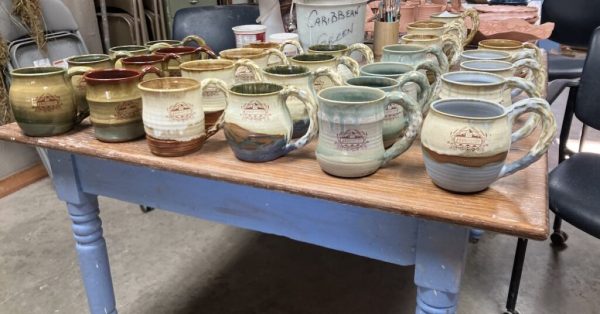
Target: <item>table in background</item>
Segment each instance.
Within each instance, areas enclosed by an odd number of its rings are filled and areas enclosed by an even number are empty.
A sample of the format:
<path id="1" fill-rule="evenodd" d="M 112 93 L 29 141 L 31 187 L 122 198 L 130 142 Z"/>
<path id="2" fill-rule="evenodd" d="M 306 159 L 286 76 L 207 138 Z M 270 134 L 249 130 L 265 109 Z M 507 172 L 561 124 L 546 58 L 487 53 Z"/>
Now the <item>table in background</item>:
<path id="1" fill-rule="evenodd" d="M 102 234 L 97 197 L 101 195 L 239 227 L 282 236 L 399 265 L 415 265 L 414 281 L 417 287 L 417 313 L 455 313 L 461 279 L 465 263 L 470 228 L 478 228 L 529 239 L 544 240 L 548 233 L 547 158 L 543 158 L 525 170 L 496 182 L 484 192 L 468 195 L 450 193 L 434 186 L 426 174 L 418 141 L 405 153 L 371 176 L 357 179 L 343 179 L 330 176 L 321 171 L 314 155 L 315 143 L 275 161 L 264 163 L 246 163 L 235 159 L 221 133 L 210 139 L 200 151 L 184 157 L 162 158 L 151 154 L 144 140 L 115 144 L 105 143 L 95 140 L 90 124 L 86 121 L 68 134 L 54 137 L 38 138 L 24 136 L 15 123 L 0 127 L 0 139 L 47 148 L 53 174 L 53 181 L 59 198 L 67 203 L 89 305 L 91 313 L 117 313 L 105 241 Z M 509 158 L 514 159 L 524 154 L 536 138 L 531 137 L 513 145 Z"/>

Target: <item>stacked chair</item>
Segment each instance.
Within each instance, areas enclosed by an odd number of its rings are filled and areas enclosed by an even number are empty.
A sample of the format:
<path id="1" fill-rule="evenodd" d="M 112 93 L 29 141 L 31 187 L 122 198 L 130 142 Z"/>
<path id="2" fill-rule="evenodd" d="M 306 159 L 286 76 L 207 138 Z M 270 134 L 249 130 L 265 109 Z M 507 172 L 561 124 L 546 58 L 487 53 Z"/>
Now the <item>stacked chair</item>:
<path id="1" fill-rule="evenodd" d="M 107 16 L 109 23 L 109 36 L 112 46 L 132 44 L 141 45 L 149 40 L 143 1 L 142 0 L 95 0 L 96 7 L 99 7 L 103 1 L 107 8 Z M 98 13 L 99 19 L 102 13 Z M 105 47 L 106 50 L 111 47 Z M 101 34 L 104 36 L 107 34 Z"/>
<path id="2" fill-rule="evenodd" d="M 163 4 L 163 0 L 144 0 L 143 2 L 144 12 L 146 19 L 147 24 L 149 28 L 150 37 L 154 40 L 162 39 L 166 39 L 168 36 L 166 29 L 166 25 L 164 17 Z"/>

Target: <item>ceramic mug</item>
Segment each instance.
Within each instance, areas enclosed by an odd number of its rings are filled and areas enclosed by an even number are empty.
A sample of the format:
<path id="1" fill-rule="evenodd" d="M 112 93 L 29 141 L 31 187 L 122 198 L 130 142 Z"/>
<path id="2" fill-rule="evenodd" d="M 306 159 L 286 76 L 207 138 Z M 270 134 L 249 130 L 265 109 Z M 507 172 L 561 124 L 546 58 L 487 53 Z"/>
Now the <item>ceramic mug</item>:
<path id="1" fill-rule="evenodd" d="M 426 60 L 430 54 L 434 55 L 442 72 L 448 72 L 449 66 L 447 57 L 439 47 L 435 46 L 427 47 L 423 47 L 415 45 L 401 44 L 396 44 L 383 47 L 383 51 L 382 62 L 398 62 L 416 66 Z"/>
<path id="2" fill-rule="evenodd" d="M 313 54 L 325 54 L 334 55 L 335 57 L 350 56 L 353 52 L 357 52 L 361 54 L 364 59 L 364 64 L 369 64 L 374 62 L 374 55 L 372 50 L 367 46 L 361 43 L 356 43 L 349 46 L 341 44 L 323 44 L 313 45 L 308 48 L 308 53 Z"/>
<path id="3" fill-rule="evenodd" d="M 402 87 L 408 83 L 412 82 L 424 87 L 421 97 L 418 101 L 420 108 L 422 108 L 429 95 L 429 84 L 425 75 L 416 71 L 412 71 L 402 76 L 400 81 L 386 77 L 370 76 L 361 76 L 356 78 L 352 78 L 346 81 L 346 85 L 369 87 L 378 89 L 384 92 L 388 95 L 395 91 L 402 91 Z M 384 149 L 393 145 L 399 137 L 402 137 L 407 125 L 407 121 L 401 105 L 392 101 L 385 103 L 384 112 L 384 116 L 382 134 Z"/>
<path id="4" fill-rule="evenodd" d="M 441 71 L 436 63 L 428 60 L 421 63 L 415 67 L 411 65 L 395 62 L 381 62 L 363 66 L 360 71 L 361 76 L 372 76 L 385 77 L 398 80 L 402 82 L 406 80 L 406 84 L 401 84 L 402 90 L 418 101 L 422 108 L 424 114 L 427 112 L 429 103 L 434 100 L 437 94 L 441 80 Z M 434 84 L 430 85 L 426 76 L 426 81 L 422 81 L 419 76 L 414 73 L 416 71 L 429 71 L 434 73 Z"/>
<path id="5" fill-rule="evenodd" d="M 292 46 L 295 50 L 295 54 L 301 54 L 305 52 L 301 45 L 297 40 L 286 40 L 282 42 L 272 42 L 274 41 L 266 42 L 255 42 L 246 44 L 243 48 L 255 48 L 267 50 L 270 49 L 278 49 L 283 53 L 287 55 L 286 50 L 289 51 L 289 49 L 285 49 L 289 46 Z"/>
<path id="6" fill-rule="evenodd" d="M 242 59 L 248 59 L 255 63 L 260 68 L 265 68 L 271 65 L 288 64 L 287 58 L 279 49 L 269 48 L 271 49 L 248 48 L 235 48 L 221 51 L 219 54 L 221 58 L 236 61 Z M 242 82 L 254 82 L 254 76 L 250 70 L 241 67 L 236 73 L 236 79 Z M 280 60 L 277 62 L 272 62 L 273 56 Z"/>
<path id="7" fill-rule="evenodd" d="M 276 159 L 290 152 L 303 147 L 316 136 L 318 129 L 316 122 L 316 106 L 306 92 L 294 87 L 284 87 L 280 85 L 269 83 L 244 83 L 232 86 L 229 90 L 229 104 L 225 111 L 223 127 L 228 144 L 238 159 L 251 162 L 264 162 Z M 286 104 L 287 99 L 292 96 L 298 98 L 306 105 L 309 113 L 309 126 L 306 134 L 297 140 L 292 140 L 293 122 Z"/>
<path id="8" fill-rule="evenodd" d="M 194 42 L 198 47 L 207 45 L 205 40 L 201 37 L 196 35 L 190 35 L 181 40 L 158 40 L 146 42 L 146 47 L 152 52 L 158 49 L 163 48 L 177 47 L 184 46 L 190 42 Z"/>
<path id="9" fill-rule="evenodd" d="M 138 45 L 121 45 L 123 46 L 119 46 L 111 47 L 109 50 L 109 55 L 112 59 L 116 58 L 117 55 L 122 54 L 129 56 L 144 55 L 149 53 L 150 52 L 148 48 L 149 47 Z"/>
<path id="10" fill-rule="evenodd" d="M 169 72 L 168 63 L 169 65 L 170 60 L 175 60 L 175 62 L 180 63 L 181 56 L 174 54 L 167 54 L 165 55 L 148 55 L 136 56 L 128 57 L 121 59 L 121 64 L 120 68 L 132 69 L 135 70 L 140 71 L 144 68 L 150 66 L 154 66 L 162 71 L 162 76 L 168 76 Z M 153 73 L 148 73 L 143 80 L 146 80 L 158 78 L 159 76 Z"/>
<path id="11" fill-rule="evenodd" d="M 441 36 L 445 34 L 453 34 L 457 36 L 462 43 L 464 40 L 463 33 L 459 24 L 457 23 L 447 23 L 439 21 L 429 20 L 420 20 L 407 25 L 407 34 L 424 35 L 432 35 Z"/>
<path id="12" fill-rule="evenodd" d="M 329 174 L 340 177 L 361 177 L 369 175 L 375 172 L 381 167 L 407 150 L 416 138 L 422 123 L 421 107 L 407 94 L 395 91 L 389 94 L 379 89 L 359 86 L 340 86 L 326 89 L 318 93 L 319 107 L 318 111 L 319 129 L 319 138 L 316 153 L 317 159 L 322 170 Z M 385 150 L 382 138 L 385 105 L 391 102 L 400 104 L 407 118 L 407 126 L 403 136 L 398 139 L 389 149 Z"/>
<path id="13" fill-rule="evenodd" d="M 483 50 L 502 51 L 510 53 L 513 57 L 513 61 L 520 59 L 527 58 L 533 58 L 539 63 L 543 66 L 543 54 L 540 48 L 533 44 L 528 42 L 524 43 L 516 40 L 502 39 L 488 39 L 478 42 L 478 49 Z"/>
<path id="14" fill-rule="evenodd" d="M 406 34 L 401 37 L 401 39 L 404 43 L 424 47 L 430 47 L 435 46 L 441 49 L 446 54 L 450 67 L 458 64 L 460 60 L 460 56 L 462 52 L 462 46 L 460 41 L 455 35 L 451 34 L 445 34 L 441 36 L 433 35 L 410 34 Z"/>
<path id="15" fill-rule="evenodd" d="M 289 59 L 290 64 L 294 65 L 307 67 L 311 71 L 316 71 L 322 67 L 327 67 L 341 75 L 338 68 L 341 64 L 347 69 L 352 77 L 359 76 L 359 63 L 350 57 L 346 56 L 337 57 L 330 54 L 300 54 Z M 314 85 L 315 91 L 318 92 L 329 87 L 335 86 L 334 82 L 325 77 L 320 77 L 315 80 Z M 341 79 L 344 79 L 343 75 Z"/>
<path id="16" fill-rule="evenodd" d="M 11 70 L 11 78 L 12 82 L 8 97 L 15 120 L 25 135 L 32 136 L 51 136 L 64 133 L 72 129 L 74 125 L 82 121 L 88 114 L 88 110 L 83 110 L 78 115 L 78 108 L 71 85 L 71 78 L 75 75 L 81 75 L 91 68 L 77 67 L 67 70 L 60 67 L 27 67 Z"/>
<path id="17" fill-rule="evenodd" d="M 431 15 L 430 19 L 434 21 L 439 21 L 447 23 L 457 23 L 463 35 L 464 40 L 462 44 L 463 46 L 467 45 L 472 41 L 479 29 L 480 20 L 478 10 L 470 8 L 459 14 L 446 11 L 441 13 Z M 465 23 L 467 17 L 471 18 L 472 28 L 470 33 Z"/>
<path id="18" fill-rule="evenodd" d="M 204 81 L 201 89 L 201 83 L 194 79 L 172 77 L 174 78 L 160 78 L 141 82 L 137 85 L 141 92 L 143 105 L 142 116 L 147 142 L 152 153 L 156 155 L 169 157 L 186 155 L 201 148 L 205 141 L 219 130 L 220 125 L 216 124 L 207 131 L 205 129 L 205 118 L 202 106 L 203 88 L 206 89 L 209 85 L 213 85 L 224 93 L 227 93 L 227 86 L 218 80 L 210 80 Z"/>
<path id="19" fill-rule="evenodd" d="M 440 100 L 433 103 L 429 114 L 425 119 L 421 133 L 421 141 L 426 170 L 434 183 L 441 188 L 454 192 L 471 193 L 484 190 L 496 180 L 526 168 L 545 154 L 553 139 L 556 132 L 556 122 L 547 102 L 539 98 L 521 100 L 508 108 L 493 102 L 471 99 L 454 99 Z M 511 132 L 514 120 L 529 111 L 541 117 L 542 125 L 539 139 L 525 156 L 515 162 L 507 163 L 507 157 L 515 136 Z"/>
<path id="20" fill-rule="evenodd" d="M 181 63 L 190 61 L 203 59 L 204 54 L 208 55 L 208 58 L 213 59 L 217 59 L 218 57 L 212 50 L 204 46 L 201 46 L 196 48 L 192 47 L 179 47 L 161 48 L 154 51 L 152 54 L 165 57 L 172 54 L 179 56 L 179 58 L 175 59 L 171 59 L 168 64 L 169 76 L 181 76 L 181 71 L 179 67 Z"/>
<path id="21" fill-rule="evenodd" d="M 532 81 L 535 82 L 535 87 L 539 96 L 545 91 L 545 79 L 542 77 L 545 75 L 542 71 L 539 63 L 533 59 L 522 59 L 513 63 L 502 61 L 485 60 L 483 61 L 466 61 L 461 63 L 461 70 L 466 71 L 473 71 L 491 73 L 499 75 L 505 78 L 505 79 L 516 76 L 520 69 L 527 69 L 527 70 Z M 511 93 L 511 90 L 505 89 L 504 103 L 510 103 L 512 97 L 516 96 L 521 93 Z"/>
<path id="22" fill-rule="evenodd" d="M 281 85 L 286 87 L 291 86 L 295 87 L 306 92 L 308 96 L 312 98 L 313 101 L 316 105 L 316 98 L 315 81 L 322 77 L 326 77 L 333 82 L 334 86 L 339 86 L 343 84 L 342 79 L 336 72 L 329 68 L 325 67 L 320 68 L 315 71 L 310 71 L 307 67 L 291 65 L 289 66 L 272 66 L 262 70 L 265 81 L 271 83 Z M 287 99 L 286 104 L 293 120 L 293 133 L 292 138 L 296 138 L 300 137 L 307 132 L 310 122 L 308 110 L 301 100 L 292 96 Z"/>
<path id="23" fill-rule="evenodd" d="M 237 83 L 235 73 L 242 67 L 251 73 L 253 77 L 253 81 L 262 81 L 263 79 L 260 68 L 250 60 L 246 59 L 242 59 L 235 61 L 224 59 L 208 60 L 200 60 L 185 62 L 180 67 L 183 77 L 194 79 L 200 82 L 206 79 L 216 78 L 225 82 L 230 87 Z M 216 124 L 226 106 L 226 95 L 218 88 L 216 84 L 211 84 L 202 90 L 202 105 L 205 117 L 205 125 L 207 129 Z"/>
<path id="24" fill-rule="evenodd" d="M 154 73 L 162 76 L 162 71 L 154 67 L 145 67 L 142 72 L 128 69 L 104 69 L 91 71 L 84 74 L 84 79 L 87 84 L 86 98 L 90 107 L 90 119 L 94 127 L 95 136 L 98 140 L 106 142 L 124 142 L 144 136 L 144 129 L 142 119 L 142 101 L 140 92 L 137 85 L 147 73 Z"/>
<path id="25" fill-rule="evenodd" d="M 501 61 L 506 61 L 510 62 L 514 61 L 512 54 L 504 51 L 484 50 L 466 50 L 461 53 L 461 62 L 470 61 L 480 60 Z"/>
<path id="26" fill-rule="evenodd" d="M 102 69 L 113 68 L 116 61 L 128 55 L 129 54 L 121 54 L 117 53 L 113 59 L 109 55 L 101 54 L 92 54 L 69 57 L 66 61 L 69 69 L 82 66 L 91 68 L 92 69 Z M 74 89 L 75 100 L 80 111 L 89 111 L 89 107 L 85 98 L 86 96 L 86 85 L 82 75 L 72 75 L 71 82 Z"/>

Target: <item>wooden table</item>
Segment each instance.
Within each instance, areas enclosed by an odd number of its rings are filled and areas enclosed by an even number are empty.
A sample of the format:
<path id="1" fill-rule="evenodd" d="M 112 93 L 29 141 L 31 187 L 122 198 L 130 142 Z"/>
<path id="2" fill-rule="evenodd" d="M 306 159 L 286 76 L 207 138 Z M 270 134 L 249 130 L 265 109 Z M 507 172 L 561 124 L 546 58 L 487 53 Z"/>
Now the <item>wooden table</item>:
<path id="1" fill-rule="evenodd" d="M 161 158 L 151 154 L 144 140 L 118 144 L 103 143 L 94 139 L 92 129 L 87 122 L 66 135 L 44 138 L 25 137 L 15 123 L 0 127 L 0 139 L 47 148 L 58 198 L 66 202 L 71 219 L 82 274 L 91 313 L 117 313 L 112 285 L 106 246 L 102 233 L 97 197 L 101 195 L 252 230 L 289 237 L 293 239 L 400 265 L 415 265 L 414 282 L 418 288 L 416 313 L 455 313 L 461 279 L 465 263 L 470 228 L 478 228 L 535 240 L 546 239 L 548 232 L 547 200 L 547 159 L 543 158 L 525 170 L 496 182 L 484 192 L 470 195 L 452 194 L 434 186 L 425 172 L 419 143 L 372 176 L 358 179 L 335 178 L 322 172 L 315 158 L 314 143 L 275 161 L 266 163 L 247 163 L 236 160 L 222 136 L 218 135 L 209 140 L 200 152 L 177 158 Z M 509 156 L 515 158 L 522 155 L 535 139 L 530 137 L 514 145 Z"/>

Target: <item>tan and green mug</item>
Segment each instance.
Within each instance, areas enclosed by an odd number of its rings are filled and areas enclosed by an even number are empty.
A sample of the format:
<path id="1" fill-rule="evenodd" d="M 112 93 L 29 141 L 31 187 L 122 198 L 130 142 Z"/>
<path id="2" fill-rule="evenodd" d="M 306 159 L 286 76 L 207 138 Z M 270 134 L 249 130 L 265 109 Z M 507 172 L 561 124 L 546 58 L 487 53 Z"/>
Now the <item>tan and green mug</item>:
<path id="1" fill-rule="evenodd" d="M 225 59 L 235 61 L 242 59 L 248 59 L 255 63 L 260 69 L 273 65 L 284 65 L 288 64 L 287 57 L 278 49 L 272 48 L 268 49 L 254 48 L 235 48 L 221 51 L 219 54 L 221 59 Z M 236 80 L 240 82 L 249 83 L 254 81 L 254 74 L 248 69 L 241 67 L 236 73 Z M 279 60 L 273 62 L 274 58 Z"/>
<path id="2" fill-rule="evenodd" d="M 85 67 L 78 67 L 67 70 L 60 67 L 26 67 L 11 71 L 12 84 L 9 90 L 9 102 L 16 121 L 23 133 L 29 136 L 52 136 L 67 132 L 72 129 L 74 125 L 80 122 L 88 115 L 88 111 L 84 110 L 78 113 L 78 108 L 71 84 L 71 78 L 75 75 L 81 75 L 90 69 Z"/>
<path id="3" fill-rule="evenodd" d="M 91 69 L 102 69 L 113 68 L 118 60 L 129 55 L 130 54 L 116 53 L 113 58 L 105 54 L 92 54 L 75 56 L 71 57 L 66 60 L 69 69 L 77 67 L 87 67 Z M 76 102 L 80 111 L 89 111 L 89 107 L 86 100 L 86 84 L 82 75 L 72 75 L 71 82 L 74 89 L 75 97 Z"/>
<path id="4" fill-rule="evenodd" d="M 337 57 L 330 54 L 305 54 L 299 54 L 289 59 L 291 65 L 302 66 L 308 68 L 312 73 L 323 67 L 328 68 L 337 73 L 344 79 L 344 77 L 340 71 L 341 69 L 346 69 L 350 72 L 350 77 L 356 77 L 360 75 L 360 66 L 357 61 L 348 56 Z M 314 84 L 315 91 L 318 92 L 323 89 L 337 85 L 328 76 L 320 76 L 319 78 L 315 79 Z M 343 65 L 343 68 L 339 67 Z"/>
<path id="5" fill-rule="evenodd" d="M 301 45 L 297 40 L 287 40 L 281 43 L 277 42 L 255 42 L 244 45 L 244 48 L 255 48 L 267 50 L 270 49 L 277 49 L 284 53 L 287 46 L 293 46 L 296 50 L 298 55 L 304 53 L 304 50 Z"/>
<path id="6" fill-rule="evenodd" d="M 180 56 L 178 59 L 171 59 L 168 64 L 169 76 L 181 76 L 180 64 L 186 62 L 197 60 L 201 60 L 204 54 L 208 55 L 208 59 L 217 59 L 218 57 L 212 50 L 204 46 L 196 47 L 186 47 L 183 46 L 179 47 L 161 48 L 154 51 L 153 54 L 165 57 L 165 56 L 173 54 Z"/>
<path id="7" fill-rule="evenodd" d="M 140 71 L 128 69 L 104 69 L 91 71 L 84 74 L 84 78 L 87 84 L 86 98 L 90 107 L 90 119 L 93 125 L 96 139 L 107 142 L 124 142 L 144 136 L 144 129 L 142 121 L 142 101 L 140 92 L 137 85 L 147 73 L 154 73 L 162 76 L 162 71 L 154 67 L 147 67 Z"/>
<path id="8" fill-rule="evenodd" d="M 217 133 L 219 125 L 214 125 L 206 131 L 205 126 L 205 118 L 202 103 L 203 89 L 207 88 L 210 84 L 202 84 L 197 79 L 170 77 L 150 80 L 139 83 L 138 87 L 141 91 L 143 107 L 142 116 L 147 142 L 152 153 L 159 156 L 175 157 L 185 155 L 200 149 L 208 138 Z M 227 94 L 227 86 L 218 81 L 212 81 L 215 87 Z"/>
<path id="9" fill-rule="evenodd" d="M 435 46 L 442 50 L 446 55 L 450 66 L 454 66 L 459 63 L 461 54 L 463 50 L 460 39 L 453 34 L 445 34 L 441 36 L 435 35 L 411 34 L 406 34 L 401 37 L 401 41 L 406 44 L 419 46 L 427 48 Z"/>

